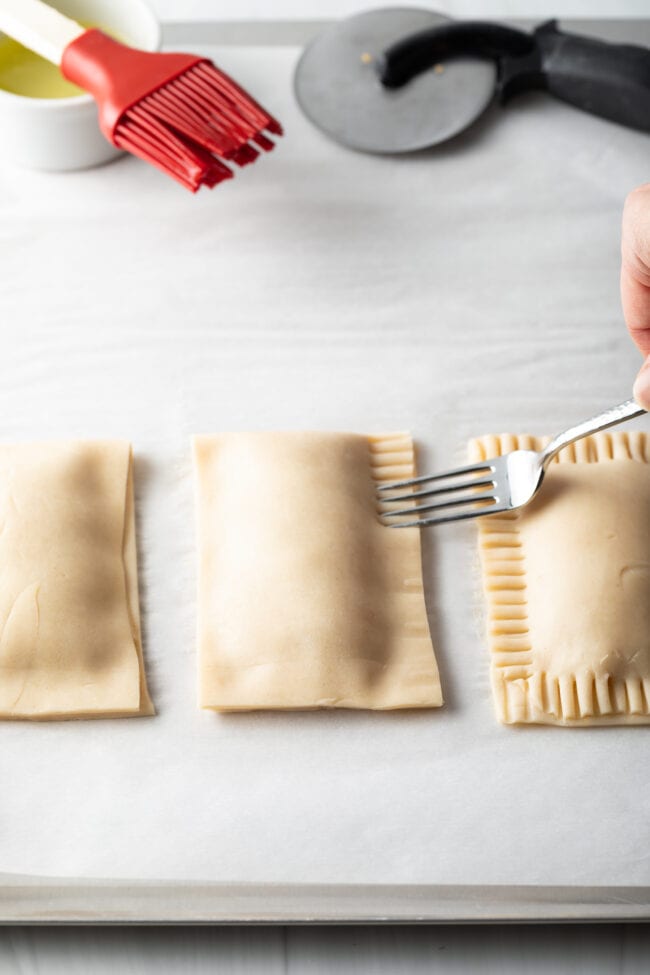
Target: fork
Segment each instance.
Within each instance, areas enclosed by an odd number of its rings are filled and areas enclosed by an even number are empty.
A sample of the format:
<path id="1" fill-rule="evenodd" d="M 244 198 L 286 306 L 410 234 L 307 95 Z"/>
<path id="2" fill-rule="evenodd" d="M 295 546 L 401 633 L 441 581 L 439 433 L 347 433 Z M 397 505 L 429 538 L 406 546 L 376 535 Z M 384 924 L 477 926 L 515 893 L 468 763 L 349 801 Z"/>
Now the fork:
<path id="1" fill-rule="evenodd" d="M 393 521 L 388 527 L 408 527 L 434 525 L 505 512 L 519 508 L 529 503 L 539 490 L 550 462 L 561 449 L 582 438 L 646 413 L 632 398 L 574 426 L 554 437 L 542 451 L 518 450 L 480 462 L 431 476 L 426 475 L 382 485 L 378 488 L 378 498 L 382 505 L 417 500 L 416 504 L 394 510 L 382 510 L 381 519 L 406 519 Z M 387 495 L 387 493 L 426 485 L 425 489 Z M 421 504 L 419 499 L 434 499 L 429 503 Z M 426 513 L 429 517 L 419 517 Z"/>

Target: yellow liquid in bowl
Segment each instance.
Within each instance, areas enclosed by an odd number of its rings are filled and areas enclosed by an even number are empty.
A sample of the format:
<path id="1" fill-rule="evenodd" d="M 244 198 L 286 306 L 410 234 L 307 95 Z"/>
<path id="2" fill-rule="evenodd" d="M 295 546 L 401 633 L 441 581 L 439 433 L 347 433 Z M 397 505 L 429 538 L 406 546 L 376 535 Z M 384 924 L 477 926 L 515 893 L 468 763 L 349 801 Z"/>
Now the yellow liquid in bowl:
<path id="1" fill-rule="evenodd" d="M 0 35 L 0 89 L 15 94 L 26 97 L 53 99 L 74 97 L 83 94 L 83 90 L 65 79 L 57 66 L 49 62 L 5 35 Z"/>

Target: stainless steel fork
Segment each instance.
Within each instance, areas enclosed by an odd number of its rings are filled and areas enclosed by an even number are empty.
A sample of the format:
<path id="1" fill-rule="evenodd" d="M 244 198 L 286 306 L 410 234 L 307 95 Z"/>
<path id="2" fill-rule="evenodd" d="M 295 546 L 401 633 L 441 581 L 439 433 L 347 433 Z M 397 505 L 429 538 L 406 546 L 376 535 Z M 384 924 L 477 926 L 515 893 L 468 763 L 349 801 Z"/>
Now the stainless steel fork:
<path id="1" fill-rule="evenodd" d="M 382 485 L 378 489 L 378 498 L 382 505 L 382 520 L 390 519 L 389 527 L 407 527 L 433 525 L 494 514 L 522 507 L 531 501 L 541 486 L 545 472 L 552 459 L 561 449 L 579 439 L 646 413 L 634 400 L 628 400 L 555 436 L 542 451 L 518 450 L 474 464 L 430 476 L 426 475 Z M 417 503 L 395 509 L 386 510 L 383 505 L 417 501 Z M 431 484 L 421 491 L 409 489 Z M 421 504 L 420 499 L 434 499 L 429 503 Z"/>

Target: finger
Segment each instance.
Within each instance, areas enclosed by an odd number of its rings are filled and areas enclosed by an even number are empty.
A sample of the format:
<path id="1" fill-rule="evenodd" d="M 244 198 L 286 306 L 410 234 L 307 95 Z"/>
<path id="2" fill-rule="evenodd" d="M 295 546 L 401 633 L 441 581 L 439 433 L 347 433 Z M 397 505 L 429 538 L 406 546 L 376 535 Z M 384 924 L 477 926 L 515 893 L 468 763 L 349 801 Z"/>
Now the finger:
<path id="1" fill-rule="evenodd" d="M 638 375 L 633 388 L 633 395 L 635 400 L 646 410 L 650 411 L 650 356 L 648 356 Z"/>
<path id="2" fill-rule="evenodd" d="M 646 356 L 650 354 L 650 184 L 645 184 L 628 195 L 624 206 L 622 236 L 621 297 L 626 324 L 632 338 L 642 353 Z"/>

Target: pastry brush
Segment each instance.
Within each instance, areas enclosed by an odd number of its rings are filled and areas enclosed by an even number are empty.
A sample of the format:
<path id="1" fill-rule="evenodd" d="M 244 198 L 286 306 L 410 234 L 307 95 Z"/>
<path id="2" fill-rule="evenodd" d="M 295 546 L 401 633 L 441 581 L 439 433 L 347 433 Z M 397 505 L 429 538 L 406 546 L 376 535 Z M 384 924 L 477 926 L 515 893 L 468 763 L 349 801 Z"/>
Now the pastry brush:
<path id="1" fill-rule="evenodd" d="M 271 135 L 282 135 L 281 125 L 241 88 L 207 58 L 181 53 L 154 53 L 137 50 L 115 40 L 98 29 L 87 29 L 39 0 L 0 0 L 0 30 L 59 67 L 65 77 L 92 95 L 98 106 L 100 129 L 112 144 L 158 167 L 195 193 L 202 184 L 210 188 L 234 175 L 234 167 L 254 162 L 261 150 L 268 151 L 275 145 Z"/>

